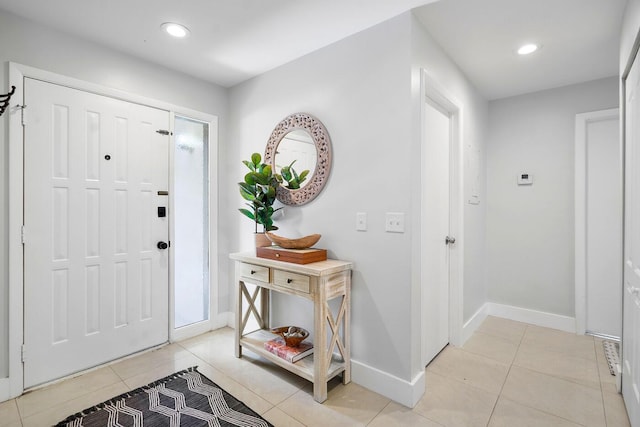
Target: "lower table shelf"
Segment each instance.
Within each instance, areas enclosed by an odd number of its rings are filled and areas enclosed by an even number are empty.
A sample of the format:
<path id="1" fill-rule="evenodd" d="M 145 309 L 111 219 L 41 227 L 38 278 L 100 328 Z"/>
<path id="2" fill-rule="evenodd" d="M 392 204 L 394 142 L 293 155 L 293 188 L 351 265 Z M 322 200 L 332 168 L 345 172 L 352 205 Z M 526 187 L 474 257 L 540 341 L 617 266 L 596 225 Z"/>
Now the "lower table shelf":
<path id="1" fill-rule="evenodd" d="M 275 335 L 264 329 L 262 329 L 243 335 L 240 340 L 240 345 L 245 348 L 267 359 L 281 367 L 294 373 L 311 382 L 314 382 L 314 358 L 319 356 L 315 354 L 310 355 L 296 362 L 292 363 L 285 360 L 264 349 L 264 343 L 276 337 Z M 331 363 L 328 368 L 327 379 L 328 380 L 336 376 L 345 370 L 346 365 L 339 355 L 333 354 Z"/>

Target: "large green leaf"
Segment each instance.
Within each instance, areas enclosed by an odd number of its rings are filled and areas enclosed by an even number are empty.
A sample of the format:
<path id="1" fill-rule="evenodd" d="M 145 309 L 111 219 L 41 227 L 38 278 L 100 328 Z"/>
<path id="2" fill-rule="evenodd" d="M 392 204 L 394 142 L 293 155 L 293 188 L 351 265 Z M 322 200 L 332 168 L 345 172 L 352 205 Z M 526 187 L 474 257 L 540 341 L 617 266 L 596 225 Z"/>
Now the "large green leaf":
<path id="1" fill-rule="evenodd" d="M 244 178 L 245 183 L 249 184 L 250 185 L 255 185 L 256 181 L 256 173 L 254 172 L 250 172 L 245 175 Z"/>
<path id="2" fill-rule="evenodd" d="M 290 168 L 287 166 L 286 166 L 281 169 L 282 178 L 283 177 L 286 181 L 290 181 L 292 177 L 291 173 L 290 172 Z"/>
<path id="3" fill-rule="evenodd" d="M 271 186 L 267 187 L 268 192 L 265 194 L 270 197 L 274 197 L 276 196 L 276 192 L 275 187 Z"/>
<path id="4" fill-rule="evenodd" d="M 241 188 L 240 191 L 241 196 L 246 200 L 254 202 L 256 201 L 256 199 L 255 195 L 250 192 L 247 191 L 243 188 Z"/>
<path id="5" fill-rule="evenodd" d="M 252 220 L 256 221 L 255 220 L 255 217 L 253 213 L 247 209 L 242 208 L 238 210 L 240 211 L 240 212 Z"/>
<path id="6" fill-rule="evenodd" d="M 255 176 L 256 182 L 262 185 L 269 185 L 269 177 L 264 175 L 265 174 L 256 173 Z"/>
<path id="7" fill-rule="evenodd" d="M 260 165 L 261 161 L 261 155 L 258 153 L 253 153 L 251 157 L 251 160 L 255 166 L 256 167 L 258 167 Z"/>
<path id="8" fill-rule="evenodd" d="M 246 160 L 241 161 L 247 166 L 250 170 L 255 171 L 255 165 L 253 163 Z"/>
<path id="9" fill-rule="evenodd" d="M 248 184 L 245 182 L 239 182 L 238 184 L 242 190 L 243 189 L 250 193 L 254 193 L 255 191 L 255 186 L 253 185 Z"/>

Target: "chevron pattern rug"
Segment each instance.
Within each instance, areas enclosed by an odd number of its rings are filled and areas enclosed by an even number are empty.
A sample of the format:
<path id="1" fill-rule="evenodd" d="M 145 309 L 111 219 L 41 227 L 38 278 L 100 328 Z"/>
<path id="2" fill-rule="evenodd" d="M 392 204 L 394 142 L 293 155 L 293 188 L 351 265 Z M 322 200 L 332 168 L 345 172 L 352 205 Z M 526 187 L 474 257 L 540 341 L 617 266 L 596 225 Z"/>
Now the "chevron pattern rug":
<path id="1" fill-rule="evenodd" d="M 272 425 L 199 372 L 193 367 L 157 381 L 128 393 L 121 395 L 67 418 L 56 425 L 58 427 L 196 427 L 230 426 L 253 427 L 273 427 Z"/>

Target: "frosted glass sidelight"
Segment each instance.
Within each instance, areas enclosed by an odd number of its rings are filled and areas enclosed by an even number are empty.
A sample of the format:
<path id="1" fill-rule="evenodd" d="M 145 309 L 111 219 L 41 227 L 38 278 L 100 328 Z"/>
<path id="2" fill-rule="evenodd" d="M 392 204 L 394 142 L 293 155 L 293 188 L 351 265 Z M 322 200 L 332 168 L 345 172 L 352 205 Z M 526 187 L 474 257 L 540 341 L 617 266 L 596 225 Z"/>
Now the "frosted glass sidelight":
<path id="1" fill-rule="evenodd" d="M 209 233 L 208 160 L 209 124 L 182 117 L 175 116 L 175 152 L 174 156 L 175 192 L 174 196 L 175 206 L 175 242 L 171 242 L 175 258 L 175 327 L 179 328 L 209 319 Z"/>

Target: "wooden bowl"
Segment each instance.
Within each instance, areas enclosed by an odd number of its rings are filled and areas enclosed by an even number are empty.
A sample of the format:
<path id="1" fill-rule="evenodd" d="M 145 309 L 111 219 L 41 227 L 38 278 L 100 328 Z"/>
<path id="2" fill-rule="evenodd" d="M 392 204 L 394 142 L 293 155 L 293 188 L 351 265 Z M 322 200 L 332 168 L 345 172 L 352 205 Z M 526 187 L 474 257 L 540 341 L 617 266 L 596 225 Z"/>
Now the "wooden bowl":
<path id="1" fill-rule="evenodd" d="M 268 239 L 272 242 L 281 247 L 287 249 L 304 249 L 312 247 L 321 238 L 321 234 L 314 234 L 306 236 L 301 238 L 295 239 L 291 239 L 275 235 L 271 231 L 266 233 Z"/>
<path id="2" fill-rule="evenodd" d="M 280 335 L 284 340 L 287 346 L 292 347 L 297 347 L 309 336 L 309 332 L 302 328 L 294 326 L 283 326 L 285 327 L 273 328 L 272 327 L 271 332 L 277 335 Z"/>

